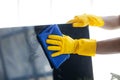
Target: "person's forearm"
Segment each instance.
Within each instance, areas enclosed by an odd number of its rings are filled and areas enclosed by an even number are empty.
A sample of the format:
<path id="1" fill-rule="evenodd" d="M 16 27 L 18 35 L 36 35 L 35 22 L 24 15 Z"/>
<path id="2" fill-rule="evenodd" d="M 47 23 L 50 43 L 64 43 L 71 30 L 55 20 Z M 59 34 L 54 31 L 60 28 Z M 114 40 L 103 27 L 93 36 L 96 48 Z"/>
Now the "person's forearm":
<path id="1" fill-rule="evenodd" d="M 104 26 L 101 28 L 106 29 L 111 29 L 109 30 L 114 29 L 120 28 L 120 15 L 117 16 L 110 16 L 102 17 L 104 21 Z"/>
<path id="2" fill-rule="evenodd" d="M 113 38 L 115 39 L 111 39 L 100 41 L 97 42 L 97 46 L 96 53 L 99 54 L 109 54 L 120 53 L 120 38 Z"/>

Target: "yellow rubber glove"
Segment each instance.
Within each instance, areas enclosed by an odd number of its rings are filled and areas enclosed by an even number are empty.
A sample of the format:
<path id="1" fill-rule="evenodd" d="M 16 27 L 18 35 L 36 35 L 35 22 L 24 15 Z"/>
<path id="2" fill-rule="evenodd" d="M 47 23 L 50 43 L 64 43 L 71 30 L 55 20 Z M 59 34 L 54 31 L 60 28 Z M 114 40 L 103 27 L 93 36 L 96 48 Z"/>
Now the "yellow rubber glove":
<path id="1" fill-rule="evenodd" d="M 67 23 L 72 23 L 73 25 L 73 27 L 84 27 L 88 25 L 91 26 L 95 26 L 100 27 L 104 26 L 104 19 L 103 21 L 102 17 L 89 14 L 84 14 L 76 16 L 75 15 L 74 19 L 68 21 Z"/>
<path id="2" fill-rule="evenodd" d="M 96 53 L 96 40 L 88 39 L 77 39 L 79 40 L 75 39 L 75 40 L 68 36 L 63 36 L 53 35 L 49 35 L 47 40 L 45 41 L 49 44 L 50 44 L 52 45 L 48 46 L 48 50 L 57 51 L 51 55 L 53 56 L 51 57 L 55 57 L 58 56 L 62 54 L 75 54 L 87 56 L 94 56 Z"/>

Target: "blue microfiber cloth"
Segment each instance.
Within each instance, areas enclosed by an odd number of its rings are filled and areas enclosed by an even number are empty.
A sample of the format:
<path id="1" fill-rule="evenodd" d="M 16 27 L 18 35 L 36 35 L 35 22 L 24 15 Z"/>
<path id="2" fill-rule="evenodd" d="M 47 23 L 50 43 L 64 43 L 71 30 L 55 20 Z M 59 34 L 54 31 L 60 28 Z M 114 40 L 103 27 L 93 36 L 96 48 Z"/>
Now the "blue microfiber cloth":
<path id="1" fill-rule="evenodd" d="M 62 55 L 55 57 L 51 57 L 51 54 L 54 52 L 47 49 L 48 44 L 46 42 L 47 37 L 48 39 L 48 35 L 53 34 L 54 34 L 62 36 L 62 34 L 58 26 L 56 25 L 58 24 L 53 24 L 55 25 L 51 25 L 46 28 L 40 33 L 39 33 L 37 37 L 38 37 L 39 41 L 40 42 L 47 57 L 50 63 L 51 67 L 56 69 L 59 68 L 60 65 L 67 60 L 70 56 L 71 55 L 65 54 L 67 55 Z"/>

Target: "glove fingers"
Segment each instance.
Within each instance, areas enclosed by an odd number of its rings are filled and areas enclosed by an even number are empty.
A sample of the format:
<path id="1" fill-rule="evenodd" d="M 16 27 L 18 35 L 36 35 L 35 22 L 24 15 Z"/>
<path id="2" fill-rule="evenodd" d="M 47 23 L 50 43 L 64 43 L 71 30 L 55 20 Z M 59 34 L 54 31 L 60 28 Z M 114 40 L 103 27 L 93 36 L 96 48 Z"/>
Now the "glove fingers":
<path id="1" fill-rule="evenodd" d="M 66 23 L 71 23 L 75 22 L 73 19 L 71 20 L 70 20 Z"/>
<path id="2" fill-rule="evenodd" d="M 88 25 L 89 24 L 83 23 L 73 23 L 73 27 L 83 27 Z"/>
<path id="3" fill-rule="evenodd" d="M 56 51 L 61 50 L 61 47 L 59 46 L 48 46 L 47 49 L 49 50 Z"/>
<path id="4" fill-rule="evenodd" d="M 47 44 L 56 45 L 62 45 L 62 43 L 60 41 L 48 39 L 46 41 Z"/>
<path id="5" fill-rule="evenodd" d="M 61 55 L 60 52 L 56 52 L 51 55 L 53 57 L 60 56 Z"/>
<path id="6" fill-rule="evenodd" d="M 54 35 L 49 35 L 48 38 L 50 39 L 61 40 L 62 36 Z"/>
<path id="7" fill-rule="evenodd" d="M 75 16 L 73 20 L 68 21 L 68 23 L 73 23 L 73 27 L 83 27 L 88 25 L 89 23 L 87 16 L 84 14 L 85 15 L 81 15 Z"/>

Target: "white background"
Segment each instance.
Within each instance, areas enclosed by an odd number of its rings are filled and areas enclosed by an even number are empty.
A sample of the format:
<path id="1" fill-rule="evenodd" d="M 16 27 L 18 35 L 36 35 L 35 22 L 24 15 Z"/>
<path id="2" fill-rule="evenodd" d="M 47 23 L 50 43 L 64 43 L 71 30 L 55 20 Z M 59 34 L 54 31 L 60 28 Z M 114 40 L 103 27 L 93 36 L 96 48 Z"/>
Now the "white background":
<path id="1" fill-rule="evenodd" d="M 0 28 L 13 27 L 25 26 L 40 25 L 50 24 L 54 24 L 59 23 L 57 24 L 65 23 L 70 19 L 74 17 L 75 15 L 79 15 L 85 13 L 89 13 L 102 16 L 116 15 L 120 14 L 120 4 L 119 0 L 0 0 Z M 120 74 L 120 54 L 115 54 L 117 55 L 97 55 L 94 57 L 93 58 L 93 63 L 94 79 L 97 80 L 110 80 L 111 78 L 111 77 L 110 73 L 112 72 L 118 74 Z M 120 30 L 105 30 L 98 28 L 90 27 L 90 37 L 99 41 L 100 40 L 108 39 L 110 38 L 119 37 L 120 35 Z"/>

